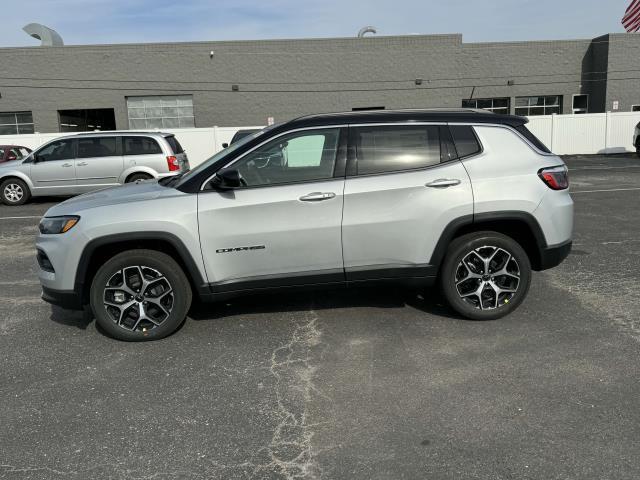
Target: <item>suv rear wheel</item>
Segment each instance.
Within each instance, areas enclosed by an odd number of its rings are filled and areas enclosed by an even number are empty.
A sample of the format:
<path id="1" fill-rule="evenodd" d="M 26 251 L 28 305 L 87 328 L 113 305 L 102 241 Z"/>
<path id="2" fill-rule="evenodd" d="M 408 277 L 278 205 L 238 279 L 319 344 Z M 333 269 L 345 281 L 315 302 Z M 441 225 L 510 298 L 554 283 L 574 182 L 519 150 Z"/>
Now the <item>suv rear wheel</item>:
<path id="1" fill-rule="evenodd" d="M 4 204 L 13 206 L 22 205 L 28 201 L 31 195 L 29 188 L 25 182 L 17 178 L 8 178 L 0 184 L 0 192 L 2 196 L 1 199 Z"/>
<path id="2" fill-rule="evenodd" d="M 476 320 L 490 320 L 504 317 L 516 309 L 526 297 L 531 282 L 531 267 L 529 258 L 521 246 L 513 239 L 500 233 L 487 231 L 471 233 L 458 238 L 451 243 L 442 266 L 440 281 L 443 292 L 452 308 L 465 317 Z"/>
<path id="3" fill-rule="evenodd" d="M 169 256 L 161 252 L 150 250 L 131 250 L 120 253 L 108 260 L 97 272 L 92 282 L 90 294 L 90 303 L 97 322 L 109 335 L 119 340 L 132 341 L 145 341 L 163 338 L 174 332 L 184 321 L 192 300 L 192 294 L 189 282 L 180 266 Z"/>
<path id="4" fill-rule="evenodd" d="M 153 178 L 154 177 L 150 175 L 145 173 L 134 173 L 127 178 L 125 183 L 131 183 L 135 182 L 139 180 L 148 180 Z"/>

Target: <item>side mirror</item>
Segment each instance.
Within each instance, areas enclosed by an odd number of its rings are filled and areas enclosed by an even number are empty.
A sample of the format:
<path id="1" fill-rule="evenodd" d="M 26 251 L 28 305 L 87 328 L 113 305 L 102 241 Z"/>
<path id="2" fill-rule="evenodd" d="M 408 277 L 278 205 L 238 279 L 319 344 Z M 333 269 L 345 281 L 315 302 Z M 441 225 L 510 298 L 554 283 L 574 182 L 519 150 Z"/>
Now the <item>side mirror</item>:
<path id="1" fill-rule="evenodd" d="M 212 186 L 217 189 L 224 190 L 229 190 L 241 187 L 246 184 L 243 179 L 240 173 L 236 170 L 224 170 L 226 171 L 219 172 L 215 175 L 211 182 Z"/>
<path id="2" fill-rule="evenodd" d="M 225 149 L 229 147 L 229 143 L 222 143 L 222 148 Z"/>

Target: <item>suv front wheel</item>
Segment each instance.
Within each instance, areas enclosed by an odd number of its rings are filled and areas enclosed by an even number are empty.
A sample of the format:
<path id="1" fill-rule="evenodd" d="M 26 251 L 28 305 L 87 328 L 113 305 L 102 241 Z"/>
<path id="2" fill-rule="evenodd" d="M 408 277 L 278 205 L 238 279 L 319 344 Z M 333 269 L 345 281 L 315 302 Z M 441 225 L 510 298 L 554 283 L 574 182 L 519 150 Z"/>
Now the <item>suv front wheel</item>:
<path id="1" fill-rule="evenodd" d="M 141 249 L 125 251 L 109 259 L 97 272 L 92 282 L 90 294 L 90 303 L 98 325 L 108 334 L 117 339 L 127 341 L 145 341 L 163 338 L 176 331 L 185 319 L 192 300 L 191 287 L 181 267 L 169 256 L 161 252 Z"/>
<path id="2" fill-rule="evenodd" d="M 515 310 L 523 301 L 529 289 L 531 278 L 531 266 L 528 256 L 521 246 L 513 239 L 500 233 L 487 231 L 471 233 L 457 238 L 451 243 L 442 266 L 440 279 L 443 292 L 452 308 L 465 317 L 475 320 L 491 320 L 503 317 Z"/>

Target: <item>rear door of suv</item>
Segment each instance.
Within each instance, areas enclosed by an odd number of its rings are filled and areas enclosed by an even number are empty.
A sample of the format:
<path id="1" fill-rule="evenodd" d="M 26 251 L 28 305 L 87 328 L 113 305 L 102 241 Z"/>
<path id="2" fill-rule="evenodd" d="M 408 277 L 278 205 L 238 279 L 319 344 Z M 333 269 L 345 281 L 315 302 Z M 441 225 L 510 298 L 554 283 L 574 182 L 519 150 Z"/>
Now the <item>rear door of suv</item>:
<path id="1" fill-rule="evenodd" d="M 343 250 L 346 278 L 350 281 L 391 278 L 413 278 L 434 276 L 437 271 L 429 263 L 440 236 L 451 220 L 473 214 L 473 197 L 471 183 L 464 167 L 457 157 L 447 125 L 411 123 L 402 124 L 350 126 L 347 172 L 344 195 L 343 229 Z"/>

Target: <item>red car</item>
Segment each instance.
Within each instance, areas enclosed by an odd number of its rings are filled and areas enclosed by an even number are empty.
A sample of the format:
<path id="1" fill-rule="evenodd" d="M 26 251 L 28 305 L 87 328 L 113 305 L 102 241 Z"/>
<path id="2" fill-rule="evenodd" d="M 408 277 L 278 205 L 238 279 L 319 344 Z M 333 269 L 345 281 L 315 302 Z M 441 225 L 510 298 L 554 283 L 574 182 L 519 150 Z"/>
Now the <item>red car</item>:
<path id="1" fill-rule="evenodd" d="M 32 151 L 32 149 L 23 146 L 13 145 L 0 145 L 0 163 L 16 160 L 22 159 L 29 155 Z"/>

